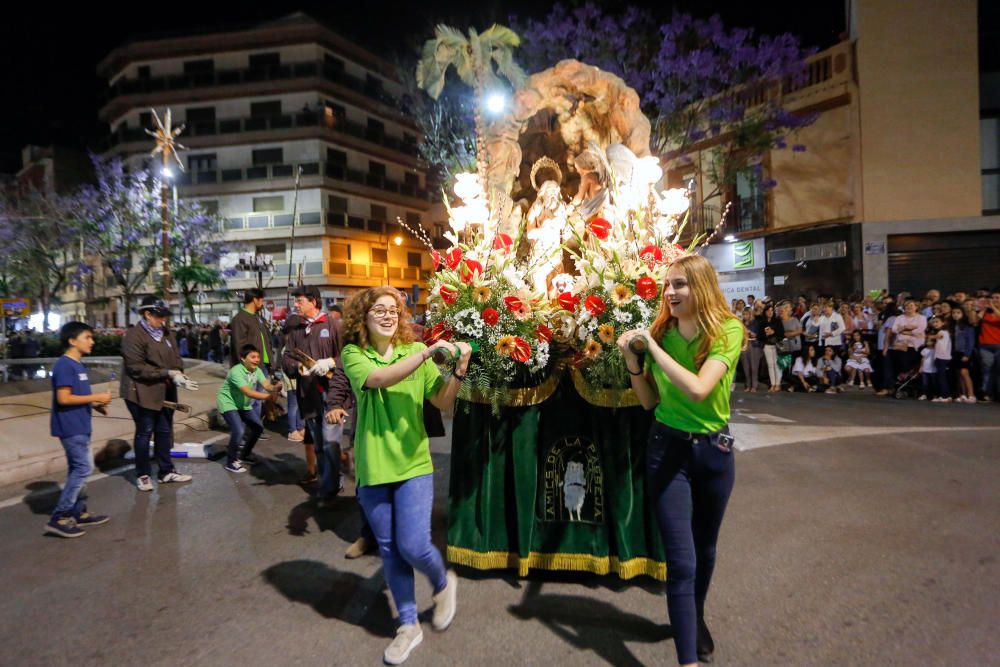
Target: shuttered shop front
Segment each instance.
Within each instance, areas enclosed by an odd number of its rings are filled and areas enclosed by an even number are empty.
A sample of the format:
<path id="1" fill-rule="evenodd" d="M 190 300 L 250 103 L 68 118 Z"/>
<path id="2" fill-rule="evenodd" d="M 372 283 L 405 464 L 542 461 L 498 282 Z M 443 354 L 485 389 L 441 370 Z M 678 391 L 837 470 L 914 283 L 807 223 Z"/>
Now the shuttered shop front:
<path id="1" fill-rule="evenodd" d="M 947 233 L 888 235 L 889 289 L 893 295 L 905 290 L 916 296 L 922 296 L 930 289 L 938 289 L 945 295 L 957 291 L 972 292 L 980 288 L 994 289 L 1000 286 L 1000 229 L 996 230 Z"/>

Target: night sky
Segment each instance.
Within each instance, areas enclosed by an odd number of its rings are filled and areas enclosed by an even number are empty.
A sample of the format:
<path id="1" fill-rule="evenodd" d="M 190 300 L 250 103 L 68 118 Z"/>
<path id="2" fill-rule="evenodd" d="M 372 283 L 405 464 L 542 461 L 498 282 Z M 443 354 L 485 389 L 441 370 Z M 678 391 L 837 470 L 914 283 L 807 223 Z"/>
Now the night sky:
<path id="1" fill-rule="evenodd" d="M 540 17 L 555 3 L 548 0 L 427 0 L 404 3 L 369 0 L 281 3 L 281 9 L 255 6 L 251 3 L 173 1 L 160 3 L 128 2 L 48 3 L 27 1 L 6 5 L 0 24 L 0 75 L 5 102 L 0 107 L 0 173 L 15 173 L 20 167 L 20 150 L 25 144 L 62 145 L 83 148 L 95 145 L 107 130 L 97 121 L 97 94 L 102 84 L 95 72 L 98 61 L 119 45 L 133 38 L 162 34 L 182 34 L 252 24 L 301 10 L 330 25 L 334 30 L 380 54 L 413 50 L 432 34 L 434 24 L 441 22 L 458 27 L 473 25 L 483 29 L 493 22 L 506 23 L 510 14 Z M 799 36 L 804 45 L 825 48 L 837 42 L 844 29 L 844 0 L 773 0 L 766 2 L 723 0 L 686 0 L 647 2 L 630 3 L 649 6 L 665 17 L 674 9 L 705 17 L 717 12 L 728 26 L 751 26 L 764 33 L 790 32 Z M 611 8 L 624 3 L 597 3 Z"/>

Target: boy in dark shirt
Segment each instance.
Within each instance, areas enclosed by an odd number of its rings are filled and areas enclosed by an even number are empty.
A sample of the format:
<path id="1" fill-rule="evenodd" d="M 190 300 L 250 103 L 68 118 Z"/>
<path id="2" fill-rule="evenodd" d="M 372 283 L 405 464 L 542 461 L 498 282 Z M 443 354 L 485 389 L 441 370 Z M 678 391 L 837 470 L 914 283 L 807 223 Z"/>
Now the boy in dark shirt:
<path id="1" fill-rule="evenodd" d="M 46 527 L 46 533 L 68 538 L 80 537 L 85 534 L 81 527 L 104 524 L 110 519 L 106 516 L 90 514 L 80 496 L 85 482 L 92 470 L 90 443 L 92 431 L 92 406 L 105 407 L 113 400 L 110 392 L 92 394 L 86 367 L 81 361 L 83 356 L 90 353 L 94 344 L 92 328 L 81 322 L 69 322 L 60 330 L 60 340 L 65 351 L 52 368 L 52 392 L 51 435 L 59 437 L 66 454 L 68 466 L 68 475 L 57 505 Z"/>

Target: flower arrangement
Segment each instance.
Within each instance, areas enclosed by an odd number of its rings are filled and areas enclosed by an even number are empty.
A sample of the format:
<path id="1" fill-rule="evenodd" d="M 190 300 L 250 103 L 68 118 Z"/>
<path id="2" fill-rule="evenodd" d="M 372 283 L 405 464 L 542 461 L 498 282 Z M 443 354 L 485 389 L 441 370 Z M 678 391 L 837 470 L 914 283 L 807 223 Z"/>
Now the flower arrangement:
<path id="1" fill-rule="evenodd" d="M 521 239 L 499 231 L 499 226 L 491 219 L 491 209 L 475 174 L 460 174 L 454 188 L 463 205 L 448 208 L 451 231 L 445 235 L 454 245 L 443 253 L 431 248 L 435 272 L 431 282 L 425 330 L 425 342 L 432 343 L 437 340 L 463 340 L 478 348 L 467 373 L 467 383 L 472 390 L 489 399 L 496 409 L 505 392 L 512 387 L 534 385 L 544 379 L 553 362 L 550 346 L 553 333 L 549 325 L 551 308 L 545 294 L 533 291 L 522 261 L 518 261 L 515 250 Z"/>

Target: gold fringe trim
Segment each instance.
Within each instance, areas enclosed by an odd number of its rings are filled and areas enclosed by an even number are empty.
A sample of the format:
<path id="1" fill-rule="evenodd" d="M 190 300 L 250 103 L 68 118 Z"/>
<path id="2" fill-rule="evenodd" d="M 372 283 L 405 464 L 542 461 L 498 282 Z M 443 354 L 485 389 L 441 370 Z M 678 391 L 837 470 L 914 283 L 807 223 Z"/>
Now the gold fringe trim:
<path id="1" fill-rule="evenodd" d="M 571 373 L 575 388 L 582 398 L 589 403 L 598 407 L 613 408 L 636 407 L 642 404 L 632 389 L 610 389 L 594 387 L 587 382 L 580 370 L 574 368 Z"/>
<path id="2" fill-rule="evenodd" d="M 547 400 L 555 391 L 559 383 L 559 374 L 553 373 L 550 377 L 537 386 L 524 388 L 510 389 L 504 392 L 498 404 L 505 407 L 524 407 L 537 405 Z M 458 396 L 464 400 L 476 403 L 491 405 L 492 401 L 485 394 L 464 383 L 460 388 Z"/>
<path id="3" fill-rule="evenodd" d="M 498 569 L 517 569 L 519 576 L 525 577 L 532 568 L 554 571 L 580 571 L 601 575 L 616 574 L 622 579 L 629 579 L 642 575 L 647 575 L 659 581 L 666 581 L 666 563 L 646 557 L 640 557 L 622 561 L 613 556 L 596 556 L 589 554 L 555 553 L 551 554 L 532 552 L 525 558 L 516 553 L 502 552 L 479 552 L 464 548 L 449 545 L 447 549 L 447 558 L 449 562 L 481 570 Z"/>

